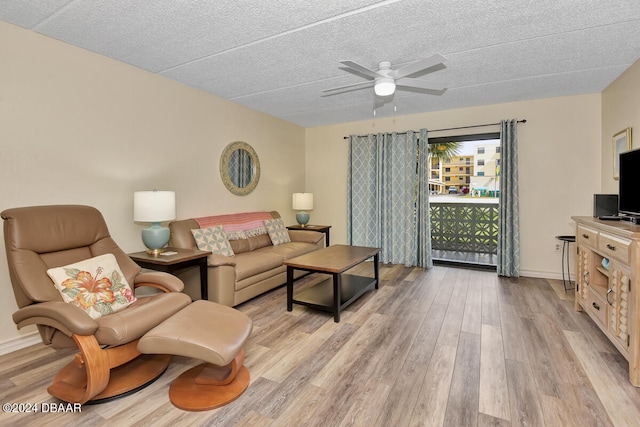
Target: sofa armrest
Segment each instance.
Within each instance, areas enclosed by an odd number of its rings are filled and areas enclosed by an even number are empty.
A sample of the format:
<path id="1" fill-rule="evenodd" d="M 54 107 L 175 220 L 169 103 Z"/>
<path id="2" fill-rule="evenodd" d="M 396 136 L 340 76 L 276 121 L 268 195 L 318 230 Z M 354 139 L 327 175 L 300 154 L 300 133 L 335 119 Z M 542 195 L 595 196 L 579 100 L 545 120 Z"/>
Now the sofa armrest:
<path id="1" fill-rule="evenodd" d="M 13 319 L 19 328 L 29 325 L 45 325 L 50 326 L 59 330 L 69 337 L 73 334 L 84 335 L 90 335 L 94 334 L 98 327 L 98 323 L 80 308 L 73 305 L 59 301 L 48 301 L 34 304 L 24 307 L 13 313 Z"/>
<path id="2" fill-rule="evenodd" d="M 188 219 L 184 220 L 180 220 L 169 222 L 170 236 L 169 246 L 172 247 L 187 249 L 198 249 L 191 230 L 200 228 L 197 222 L 192 219 Z"/>
<path id="3" fill-rule="evenodd" d="M 317 244 L 325 239 L 325 235 L 320 232 L 309 230 L 288 230 L 291 241 L 296 242 L 304 242 L 318 245 Z"/>
<path id="4" fill-rule="evenodd" d="M 137 275 L 134 280 L 134 287 L 140 287 L 147 286 L 160 289 L 165 292 L 180 292 L 184 289 L 184 284 L 181 279 L 171 274 L 158 271 L 144 271 Z"/>
<path id="5" fill-rule="evenodd" d="M 235 267 L 236 264 L 234 256 L 226 256 L 218 254 L 210 254 L 207 259 L 209 267 L 230 266 Z"/>

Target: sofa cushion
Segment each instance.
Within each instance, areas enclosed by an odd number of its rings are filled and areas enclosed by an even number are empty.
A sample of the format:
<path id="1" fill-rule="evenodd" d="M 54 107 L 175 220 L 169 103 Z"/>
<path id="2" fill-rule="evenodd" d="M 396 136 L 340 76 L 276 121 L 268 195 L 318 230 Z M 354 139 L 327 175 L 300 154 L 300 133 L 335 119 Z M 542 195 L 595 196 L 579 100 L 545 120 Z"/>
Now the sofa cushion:
<path id="1" fill-rule="evenodd" d="M 263 235 L 253 236 L 248 238 L 247 240 L 249 244 L 250 252 L 264 247 L 271 247 L 272 243 L 270 238 L 267 233 Z"/>
<path id="2" fill-rule="evenodd" d="M 237 254 L 250 251 L 249 240 L 245 238 L 246 239 L 233 240 L 229 239 L 231 240 L 229 242 L 235 254 Z"/>
<path id="3" fill-rule="evenodd" d="M 205 251 L 210 251 L 213 253 L 226 256 L 233 256 L 234 253 L 231 247 L 223 226 L 218 225 L 201 229 L 192 229 L 191 231 L 199 249 Z"/>
<path id="4" fill-rule="evenodd" d="M 291 242 L 288 232 L 281 218 L 277 218 L 279 219 L 265 220 L 264 223 L 266 228 L 273 245 L 276 246 L 285 243 Z"/>
<path id="5" fill-rule="evenodd" d="M 290 242 L 282 244 L 273 247 L 260 249 L 255 252 L 268 251 L 283 257 L 285 261 L 286 260 L 302 255 L 312 252 L 318 249 L 318 246 L 314 244 L 303 242 Z"/>
<path id="6" fill-rule="evenodd" d="M 265 250 L 266 251 L 254 251 L 238 254 L 234 257 L 236 264 L 235 270 L 236 274 L 236 281 L 279 267 L 284 260 L 282 255 Z"/>

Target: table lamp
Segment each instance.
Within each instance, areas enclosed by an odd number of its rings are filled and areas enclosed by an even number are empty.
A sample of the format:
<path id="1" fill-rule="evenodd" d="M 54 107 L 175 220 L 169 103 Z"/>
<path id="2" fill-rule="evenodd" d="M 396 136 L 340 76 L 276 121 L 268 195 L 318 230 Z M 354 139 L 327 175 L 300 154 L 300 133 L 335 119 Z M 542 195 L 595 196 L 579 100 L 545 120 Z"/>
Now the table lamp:
<path id="1" fill-rule="evenodd" d="M 293 209 L 299 211 L 296 215 L 296 219 L 301 227 L 305 227 L 309 220 L 309 214 L 307 210 L 313 210 L 313 193 L 293 193 Z"/>
<path id="2" fill-rule="evenodd" d="M 150 222 L 151 226 L 142 230 L 142 241 L 148 249 L 147 252 L 153 255 L 158 255 L 167 244 L 170 237 L 170 231 L 168 227 L 162 227 L 161 222 L 176 219 L 175 192 L 171 191 L 162 191 L 154 190 L 152 191 L 142 191 L 134 192 L 134 221 L 139 222 Z"/>

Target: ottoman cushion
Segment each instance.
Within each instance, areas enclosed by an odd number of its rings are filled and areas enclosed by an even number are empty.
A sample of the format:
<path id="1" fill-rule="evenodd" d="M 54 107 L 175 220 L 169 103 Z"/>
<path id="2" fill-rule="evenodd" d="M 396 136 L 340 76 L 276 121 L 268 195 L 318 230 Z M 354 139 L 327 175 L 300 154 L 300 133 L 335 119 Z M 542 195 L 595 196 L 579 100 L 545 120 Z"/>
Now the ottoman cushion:
<path id="1" fill-rule="evenodd" d="M 198 300 L 187 306 L 148 332 L 139 340 L 138 349 L 142 354 L 164 354 L 177 355 L 199 359 L 218 366 L 228 365 L 242 349 L 252 330 L 252 322 L 246 315 L 235 309 L 214 302 L 203 300 Z"/>

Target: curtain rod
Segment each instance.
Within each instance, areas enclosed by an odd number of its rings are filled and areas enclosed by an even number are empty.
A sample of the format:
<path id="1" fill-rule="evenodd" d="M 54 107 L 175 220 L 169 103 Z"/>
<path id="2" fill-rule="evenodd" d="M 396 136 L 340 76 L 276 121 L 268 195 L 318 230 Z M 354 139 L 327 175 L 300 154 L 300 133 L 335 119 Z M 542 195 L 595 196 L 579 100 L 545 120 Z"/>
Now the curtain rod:
<path id="1" fill-rule="evenodd" d="M 448 128 L 438 129 L 432 130 L 428 130 L 429 133 L 434 132 L 444 131 L 455 130 L 465 129 L 491 126 L 500 125 L 500 122 L 496 123 L 494 123 L 475 125 L 458 127 Z M 528 121 L 525 119 L 521 120 L 518 120 L 517 123 L 525 123 Z M 342 138 L 344 139 L 348 139 L 350 137 L 346 136 Z M 413 132 L 418 133 L 418 130 Z M 358 135 L 361 136 L 367 136 L 365 135 Z M 407 133 L 405 132 L 399 132 L 402 133 Z"/>

